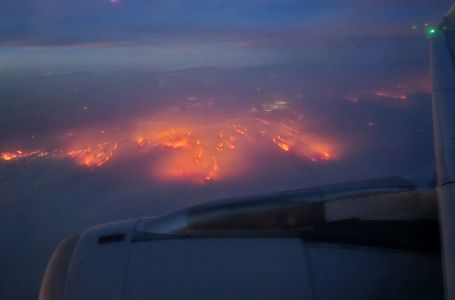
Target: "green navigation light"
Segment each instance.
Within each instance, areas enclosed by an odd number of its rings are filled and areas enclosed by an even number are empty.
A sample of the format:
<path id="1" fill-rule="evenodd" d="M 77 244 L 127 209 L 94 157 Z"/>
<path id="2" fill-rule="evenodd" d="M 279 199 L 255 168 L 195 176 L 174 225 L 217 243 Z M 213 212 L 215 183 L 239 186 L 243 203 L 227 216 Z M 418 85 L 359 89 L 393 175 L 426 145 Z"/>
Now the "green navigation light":
<path id="1" fill-rule="evenodd" d="M 438 31 L 438 28 L 436 27 L 429 27 L 426 31 L 428 37 L 435 37 L 433 36 L 437 35 Z"/>

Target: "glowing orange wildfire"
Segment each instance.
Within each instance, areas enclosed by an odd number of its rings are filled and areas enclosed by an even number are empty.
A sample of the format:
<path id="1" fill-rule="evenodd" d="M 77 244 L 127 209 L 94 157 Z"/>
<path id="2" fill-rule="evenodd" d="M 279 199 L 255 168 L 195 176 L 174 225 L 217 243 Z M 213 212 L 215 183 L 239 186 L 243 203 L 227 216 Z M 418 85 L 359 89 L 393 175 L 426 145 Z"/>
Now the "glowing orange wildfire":
<path id="1" fill-rule="evenodd" d="M 104 142 L 105 143 L 100 143 L 94 146 L 90 146 L 86 148 L 73 150 L 68 151 L 67 155 L 72 158 L 76 160 L 79 164 L 88 167 L 92 167 L 97 166 L 99 167 L 103 165 L 108 161 L 109 161 L 118 148 L 118 143 Z"/>
<path id="2" fill-rule="evenodd" d="M 194 124 L 190 125 L 177 123 L 175 127 L 165 127 L 157 129 L 147 130 L 146 128 L 135 138 L 136 144 L 149 151 L 156 148 L 160 148 L 167 151 L 161 155 L 160 161 L 155 164 L 153 172 L 156 177 L 167 179 L 176 179 L 189 180 L 197 182 L 211 181 L 223 177 L 227 177 L 232 171 L 232 164 L 243 164 L 241 154 L 236 150 L 236 137 L 232 135 L 234 130 L 230 133 L 227 132 L 228 124 L 217 124 L 217 126 L 204 126 L 201 124 Z M 242 169 L 237 165 L 238 170 Z"/>
<path id="3" fill-rule="evenodd" d="M 75 161 L 78 165 L 90 168 L 101 167 L 105 165 L 118 153 L 123 153 L 126 158 L 132 153 L 136 155 L 144 155 L 153 151 L 159 154 L 159 158 L 151 162 L 152 174 L 155 178 L 166 180 L 181 180 L 202 183 L 223 178 L 228 178 L 239 174 L 251 167 L 251 163 L 247 157 L 253 156 L 247 154 L 274 148 L 289 155 L 294 155 L 313 162 L 325 161 L 334 159 L 334 145 L 312 135 L 304 133 L 298 126 L 299 122 L 291 118 L 279 121 L 266 115 L 244 115 L 236 118 L 207 121 L 198 121 L 176 117 L 168 118 L 163 121 L 151 121 L 140 123 L 136 126 L 115 130 L 99 130 L 86 133 L 71 132 L 64 135 L 64 146 L 60 149 L 55 149 L 48 151 L 25 151 L 21 150 L 1 153 L 1 160 L 6 161 L 20 160 L 26 158 L 46 157 L 50 152 L 54 158 L 69 158 Z M 282 101 L 277 105 L 269 105 L 265 111 L 270 114 L 275 108 L 282 110 L 286 103 Z"/>
<path id="4" fill-rule="evenodd" d="M 34 157 L 44 157 L 48 156 L 49 152 L 39 151 L 30 151 L 28 152 L 20 150 L 17 150 L 13 152 L 2 152 L 0 156 L 1 159 L 5 161 L 17 160 L 22 159 Z"/>

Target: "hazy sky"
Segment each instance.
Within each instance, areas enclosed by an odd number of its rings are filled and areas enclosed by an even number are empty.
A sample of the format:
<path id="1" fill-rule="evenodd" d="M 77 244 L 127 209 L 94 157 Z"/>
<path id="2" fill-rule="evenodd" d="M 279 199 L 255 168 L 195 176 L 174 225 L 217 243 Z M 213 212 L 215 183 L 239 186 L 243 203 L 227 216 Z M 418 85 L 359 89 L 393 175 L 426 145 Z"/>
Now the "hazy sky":
<path id="1" fill-rule="evenodd" d="M 386 176 L 434 172 L 428 54 L 425 24 L 435 24 L 452 3 L 448 0 L 316 0 L 312 1 L 232 0 L 221 1 L 85 0 L 2 0 L 0 4 L 0 153 L 37 150 L 50 152 L 47 156 L 0 162 L 0 248 L 12 250 L 1 256 L 0 293 L 0 299 L 28 299 L 36 297 L 42 272 L 53 249 L 64 236 L 94 224 L 120 219 L 161 214 L 194 203 L 223 197 L 260 193 L 326 183 Z M 185 132 L 177 140 L 190 143 L 189 152 L 181 152 L 174 140 L 159 134 L 172 128 L 192 128 L 191 138 Z M 102 160 L 114 153 L 101 167 L 83 166 L 91 156 L 81 149 L 97 147 L 104 142 Z M 192 174 L 186 158 L 199 151 L 198 140 L 206 147 L 202 167 Z M 191 180 L 176 180 L 171 169 L 182 164 Z M 220 141 L 229 149 L 230 134 L 236 149 L 221 155 L 216 150 Z M 204 180 L 216 171 L 220 175 Z M 145 147 L 138 139 L 145 138 Z"/>
<path id="2" fill-rule="evenodd" d="M 407 68 L 424 65 L 415 46 L 421 40 L 424 23 L 434 23 L 449 6 L 450 0 L 415 0 L 381 1 L 377 0 L 317 1 L 279 1 L 263 0 L 241 1 L 204 1 L 82 0 L 78 1 L 34 0 L 15 1 L 6 0 L 1 3 L 0 20 L 1 72 L 25 68 L 36 68 L 41 70 L 57 65 L 69 68 L 84 67 L 115 68 L 179 69 L 194 66 L 235 66 L 266 65 L 280 63 L 320 68 L 324 67 L 347 66 L 365 68 L 369 66 L 388 67 L 398 64 Z"/>

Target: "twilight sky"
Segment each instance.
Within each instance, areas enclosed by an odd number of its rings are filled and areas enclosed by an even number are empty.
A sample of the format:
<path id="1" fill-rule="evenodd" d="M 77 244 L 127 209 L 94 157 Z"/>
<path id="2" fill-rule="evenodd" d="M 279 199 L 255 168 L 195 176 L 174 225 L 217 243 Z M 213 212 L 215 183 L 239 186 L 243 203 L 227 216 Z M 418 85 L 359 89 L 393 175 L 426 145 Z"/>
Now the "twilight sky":
<path id="1" fill-rule="evenodd" d="M 376 67 L 387 68 L 392 66 L 410 68 L 422 67 L 421 54 L 415 47 L 421 40 L 424 23 L 435 23 L 450 4 L 449 0 L 384 1 L 370 0 L 323 1 L 276 1 L 264 0 L 242 1 L 204 1 L 82 0 L 78 1 L 36 0 L 13 1 L 3 0 L 0 16 L 1 71 L 55 68 L 83 68 L 118 69 L 179 69 L 191 67 L 226 66 L 230 67 L 281 64 L 317 68 L 344 67 L 359 68 Z"/>
<path id="2" fill-rule="evenodd" d="M 9 250 L 0 259 L 0 299 L 36 299 L 42 273 L 55 246 L 64 237 L 94 224 L 128 218 L 157 215 L 191 204 L 212 199 L 304 187 L 313 185 L 394 175 L 425 174 L 434 172 L 431 118 L 429 65 L 425 24 L 435 24 L 451 4 L 450 0 L 317 0 L 312 1 L 232 0 L 220 1 L 146 0 L 2 0 L 0 4 L 0 218 L 0 248 Z"/>

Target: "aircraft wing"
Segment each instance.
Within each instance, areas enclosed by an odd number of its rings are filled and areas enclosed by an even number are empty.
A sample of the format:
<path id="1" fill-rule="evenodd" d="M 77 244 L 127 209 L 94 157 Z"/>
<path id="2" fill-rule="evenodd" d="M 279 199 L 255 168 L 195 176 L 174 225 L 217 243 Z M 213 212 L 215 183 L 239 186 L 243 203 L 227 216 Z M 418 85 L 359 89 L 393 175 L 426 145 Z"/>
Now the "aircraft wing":
<path id="1" fill-rule="evenodd" d="M 431 47 L 431 63 L 433 86 L 433 115 L 436 159 L 438 178 L 438 189 L 443 246 L 443 257 L 446 298 L 451 300 L 455 299 L 455 5 L 453 5 L 439 25 L 428 29 L 427 33 L 430 39 Z"/>

